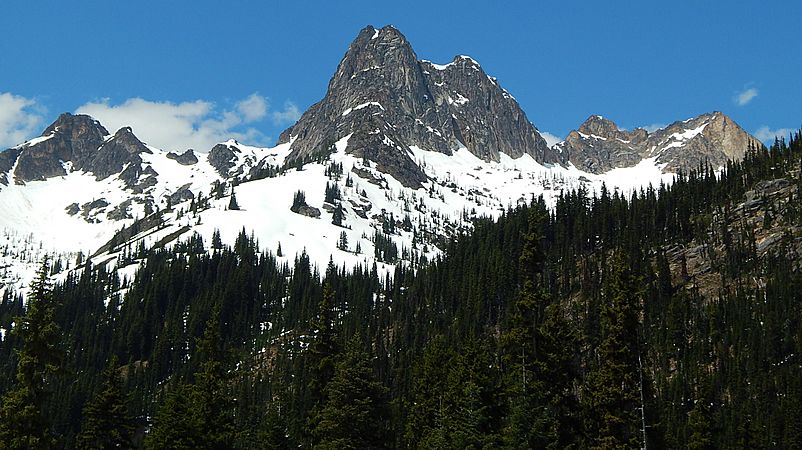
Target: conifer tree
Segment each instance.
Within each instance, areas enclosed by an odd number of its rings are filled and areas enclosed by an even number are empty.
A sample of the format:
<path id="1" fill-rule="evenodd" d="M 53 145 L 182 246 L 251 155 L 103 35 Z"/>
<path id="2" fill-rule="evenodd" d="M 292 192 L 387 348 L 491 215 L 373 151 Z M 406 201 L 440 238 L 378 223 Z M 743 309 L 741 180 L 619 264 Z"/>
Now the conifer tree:
<path id="1" fill-rule="evenodd" d="M 54 380 L 63 370 L 63 352 L 60 347 L 61 339 L 61 331 L 55 320 L 58 303 L 52 294 L 48 276 L 48 261 L 46 257 L 42 262 L 35 279 L 31 284 L 25 316 L 15 319 L 16 325 L 13 330 L 21 343 L 21 347 L 16 350 L 18 361 L 16 377 L 17 383 L 3 398 L 0 408 L 0 448 L 9 449 L 47 449 L 56 447 L 57 439 L 52 433 L 50 420 L 46 413 L 46 404 L 53 391 Z"/>
<path id="2" fill-rule="evenodd" d="M 228 207 L 229 210 L 239 210 L 240 208 L 236 199 L 236 195 L 235 194 L 233 184 L 232 186 L 232 190 Z"/>
<path id="3" fill-rule="evenodd" d="M 642 405 L 640 391 L 638 331 L 639 327 L 640 283 L 622 254 L 617 252 L 612 258 L 609 279 L 606 284 L 602 315 L 603 338 L 597 350 L 597 366 L 588 376 L 585 384 L 586 422 L 589 426 L 588 433 L 590 448 L 639 448 L 643 446 L 640 409 Z"/>
<path id="4" fill-rule="evenodd" d="M 194 413 L 193 394 L 192 386 L 185 383 L 179 382 L 167 395 L 155 418 L 156 422 L 146 440 L 146 448 L 155 450 L 160 449 L 186 450 L 204 448 L 210 448 L 204 446 L 203 434 L 198 420 L 198 416 Z"/>
<path id="5" fill-rule="evenodd" d="M 95 397 L 88 401 L 83 411 L 84 421 L 81 430 L 77 437 L 76 445 L 78 449 L 87 449 L 134 448 L 132 443 L 135 426 L 135 422 L 128 412 L 127 399 L 123 392 L 122 385 L 118 371 L 118 361 L 115 355 L 102 373 L 102 384 Z"/>
<path id="6" fill-rule="evenodd" d="M 539 284 L 543 269 L 545 257 L 541 248 L 543 222 L 546 216 L 542 205 L 532 205 L 528 219 L 528 231 L 523 235 L 520 261 L 521 285 L 511 313 L 509 330 L 502 336 L 501 342 L 506 369 L 505 394 L 508 399 L 509 410 L 503 436 L 506 446 L 510 448 L 564 448 L 575 438 L 573 426 L 574 419 L 571 415 L 575 401 L 571 392 L 574 374 L 570 355 L 576 347 L 576 339 L 561 315 L 558 306 Z"/>
<path id="7" fill-rule="evenodd" d="M 359 334 L 348 341 L 343 353 L 337 356 L 332 378 L 325 387 L 326 394 L 324 403 L 313 431 L 317 442 L 313 448 L 323 450 L 360 449 L 374 449 L 389 448 L 388 423 L 389 410 L 387 400 L 388 390 L 376 379 L 369 354 L 363 349 L 363 342 Z"/>
<path id="8" fill-rule="evenodd" d="M 327 272 L 327 276 L 323 288 L 323 294 L 318 306 L 318 312 L 312 324 L 312 331 L 315 336 L 306 353 L 310 370 L 308 386 L 310 405 L 311 407 L 307 422 L 307 428 L 310 432 L 316 428 L 321 419 L 320 414 L 326 402 L 326 386 L 334 374 L 334 360 L 338 350 L 336 342 L 336 333 L 334 329 L 334 291 L 331 284 L 333 272 L 330 268 Z"/>
<path id="9" fill-rule="evenodd" d="M 227 354 L 223 349 L 220 336 L 219 307 L 215 307 L 212 316 L 206 324 L 202 338 L 198 340 L 195 356 L 201 360 L 199 369 L 195 374 L 195 384 L 180 383 L 168 395 L 156 418 L 156 424 L 147 441 L 148 447 L 155 449 L 187 449 L 191 448 L 222 449 L 229 448 L 234 438 L 233 401 L 226 388 L 230 377 L 227 367 Z"/>

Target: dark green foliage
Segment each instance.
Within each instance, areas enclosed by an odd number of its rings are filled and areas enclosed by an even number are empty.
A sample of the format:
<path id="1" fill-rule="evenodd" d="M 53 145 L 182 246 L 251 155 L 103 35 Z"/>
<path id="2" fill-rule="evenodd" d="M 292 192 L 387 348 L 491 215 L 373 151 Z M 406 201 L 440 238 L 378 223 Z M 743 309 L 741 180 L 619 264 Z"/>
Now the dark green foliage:
<path id="1" fill-rule="evenodd" d="M 369 354 L 364 350 L 364 343 L 358 334 L 349 340 L 342 353 L 336 357 L 332 379 L 325 385 L 325 399 L 320 410 L 313 432 L 316 443 L 314 449 L 373 449 L 388 448 L 390 441 L 388 434 L 389 414 L 387 399 L 388 390 L 376 379 Z"/>
<path id="2" fill-rule="evenodd" d="M 193 384 L 180 384 L 170 393 L 155 420 L 155 425 L 147 440 L 148 448 L 169 449 L 197 448 L 216 449 L 230 448 L 235 436 L 233 410 L 234 404 L 227 385 L 230 379 L 228 367 L 228 357 L 222 346 L 220 332 L 219 310 L 215 309 L 212 316 L 206 325 L 203 337 L 198 341 L 196 354 L 201 361 Z"/>
<path id="3" fill-rule="evenodd" d="M 142 263 L 135 280 L 124 279 L 84 257 L 84 267 L 53 286 L 55 316 L 66 353 L 64 377 L 48 372 L 41 409 L 20 407 L 35 403 L 18 378 L 23 337 L 18 326 L 0 342 L 0 390 L 3 394 L 2 414 L 19 413 L 48 423 L 32 430 L 48 437 L 43 443 L 75 447 L 83 416 L 103 381 L 102 370 L 114 354 L 121 359 L 121 392 L 130 392 L 130 411 L 138 424 L 156 418 L 146 442 L 156 448 L 303 448 L 358 445 L 403 448 L 586 448 L 594 446 L 665 448 L 798 448 L 802 442 L 802 386 L 799 375 L 802 348 L 802 286 L 797 243 L 802 217 L 798 201 L 802 192 L 802 140 L 797 132 L 788 143 L 779 140 L 771 150 L 750 147 L 743 162 L 729 164 L 719 176 L 706 167 L 679 176 L 673 185 L 645 189 L 626 195 L 604 188 L 595 198 L 583 189 L 564 192 L 550 211 L 540 199 L 505 212 L 497 221 L 476 220 L 472 231 L 447 242 L 420 229 L 413 230 L 415 250 L 436 242 L 444 254 L 414 268 L 401 265 L 386 279 L 376 267 L 326 268 L 323 277 L 304 252 L 284 265 L 269 251 L 259 251 L 254 237 L 242 230 L 232 248 L 213 238 L 209 254 L 199 236 L 191 236 L 170 249 L 121 248 L 120 264 Z M 379 261 L 394 261 L 409 248 L 398 249 L 391 237 L 409 225 L 385 213 L 381 231 L 351 243 L 359 252 L 361 240 L 373 239 Z M 23 311 L 21 297 L 7 291 L 0 300 L 0 327 L 7 329 Z M 791 186 L 775 195 L 759 195 L 751 210 L 740 205 L 761 181 L 786 178 Z M 355 335 L 363 336 L 355 354 L 339 350 Z M 368 431 L 355 436 L 345 422 Z M 364 408 L 348 409 L 359 398 Z M 777 240 L 766 250 L 766 236 Z M 15 443 L 0 439 L 0 449 Z"/>
<path id="4" fill-rule="evenodd" d="M 608 283 L 605 287 L 602 310 L 602 339 L 597 351 L 595 366 L 587 377 L 583 401 L 587 410 L 587 423 L 590 448 L 639 448 L 643 446 L 639 415 L 641 389 L 639 372 L 639 309 L 642 292 L 640 288 L 641 284 L 619 253 L 612 258 Z"/>
<path id="5" fill-rule="evenodd" d="M 232 190 L 228 207 L 229 210 L 239 210 L 240 208 L 238 203 L 236 199 L 236 196 L 234 191 L 234 187 L 232 185 Z"/>
<path id="6" fill-rule="evenodd" d="M 52 292 L 48 278 L 48 261 L 44 259 L 31 286 L 25 315 L 15 320 L 16 325 L 13 330 L 20 344 L 16 351 L 17 362 L 16 385 L 3 396 L 0 408 L 0 448 L 17 449 L 43 449 L 54 448 L 57 441 L 52 432 L 52 423 L 47 408 L 55 386 L 55 378 L 63 372 L 64 353 L 60 347 L 61 331 L 55 320 L 58 303 Z"/>
<path id="7" fill-rule="evenodd" d="M 341 199 L 341 195 L 339 187 L 337 183 L 329 183 L 327 182 L 325 190 L 324 200 L 325 202 L 333 204 Z"/>
<path id="8" fill-rule="evenodd" d="M 107 449 L 118 448 L 122 449 L 133 448 L 133 438 L 136 425 L 134 420 L 128 412 L 127 400 L 121 383 L 117 358 L 113 357 L 101 375 L 102 383 L 98 392 L 86 405 L 83 412 L 84 420 L 80 432 L 76 438 L 76 449 Z"/>
<path id="9" fill-rule="evenodd" d="M 290 209 L 294 212 L 296 212 L 302 207 L 308 206 L 306 202 L 305 195 L 304 191 L 299 190 L 294 193 L 293 198 L 292 204 Z"/>
<path id="10" fill-rule="evenodd" d="M 344 212 L 342 206 L 340 202 L 338 202 L 334 210 L 332 220 L 332 224 L 333 224 L 337 226 L 343 226 L 344 214 Z"/>

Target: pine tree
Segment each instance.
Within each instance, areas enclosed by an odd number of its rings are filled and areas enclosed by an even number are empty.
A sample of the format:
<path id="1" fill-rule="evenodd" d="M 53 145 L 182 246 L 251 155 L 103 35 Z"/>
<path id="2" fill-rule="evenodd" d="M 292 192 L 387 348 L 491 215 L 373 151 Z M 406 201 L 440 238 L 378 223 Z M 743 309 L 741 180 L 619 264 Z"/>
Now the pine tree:
<path id="1" fill-rule="evenodd" d="M 239 210 L 240 208 L 236 199 L 236 195 L 235 194 L 233 184 L 232 186 L 232 190 L 228 207 L 229 210 Z"/>
<path id="2" fill-rule="evenodd" d="M 61 331 L 55 320 L 58 303 L 52 294 L 48 276 L 48 261 L 45 257 L 30 288 L 27 308 L 25 316 L 15 319 L 16 325 L 13 331 L 18 337 L 22 346 L 16 350 L 18 361 L 16 379 L 18 383 L 4 396 L 0 410 L 0 448 L 9 449 L 47 449 L 56 447 L 57 438 L 52 434 L 50 421 L 45 408 L 46 403 L 51 395 L 55 379 L 63 370 L 63 352 L 60 348 L 61 338 Z"/>
<path id="3" fill-rule="evenodd" d="M 502 336 L 501 343 L 507 376 L 505 392 L 508 399 L 509 411 L 503 435 L 506 446 L 510 448 L 564 448 L 575 438 L 574 419 L 571 414 L 576 402 L 572 392 L 575 371 L 570 356 L 576 347 L 576 338 L 562 317 L 557 305 L 539 284 L 544 265 L 545 256 L 541 247 L 543 223 L 546 217 L 543 205 L 533 205 L 529 212 L 527 232 L 523 235 L 520 261 L 521 285 L 510 316 L 510 327 Z"/>
<path id="4" fill-rule="evenodd" d="M 597 367 L 589 374 L 585 384 L 586 422 L 589 426 L 589 448 L 640 448 L 642 444 L 641 416 L 639 410 L 642 406 L 640 394 L 638 357 L 639 353 L 638 331 L 639 327 L 640 281 L 633 273 L 622 254 L 618 253 L 613 256 L 602 309 L 603 338 L 597 351 Z"/>
<path id="5" fill-rule="evenodd" d="M 127 399 L 123 392 L 122 385 L 118 371 L 118 361 L 115 355 L 102 373 L 102 385 L 95 397 L 87 402 L 83 412 L 84 420 L 81 430 L 77 437 L 76 445 L 77 449 L 85 449 L 134 448 L 132 443 L 135 426 L 134 419 L 128 414 Z"/>
<path id="6" fill-rule="evenodd" d="M 219 307 L 215 307 L 212 316 L 206 324 L 202 338 L 198 340 L 195 356 L 201 360 L 199 370 L 195 374 L 195 383 L 191 385 L 180 383 L 169 393 L 156 418 L 156 423 L 147 440 L 147 447 L 157 449 L 186 449 L 190 448 L 223 449 L 229 448 L 234 438 L 233 400 L 227 389 L 227 383 L 231 379 L 227 367 L 227 353 L 223 350 L 220 333 Z"/>
<path id="7" fill-rule="evenodd" d="M 338 352 L 336 341 L 336 333 L 334 329 L 334 291 L 331 284 L 332 271 L 327 271 L 327 278 L 324 284 L 322 297 L 319 303 L 317 315 L 312 324 L 315 338 L 308 348 L 306 355 L 310 369 L 308 386 L 311 409 L 307 422 L 307 430 L 315 430 L 321 419 L 320 414 L 326 402 L 326 386 L 334 375 L 334 359 Z"/>
<path id="8" fill-rule="evenodd" d="M 333 224 L 337 226 L 342 226 L 344 218 L 344 214 L 342 206 L 340 202 L 338 202 L 334 210 L 332 218 L 332 224 Z"/>
<path id="9" fill-rule="evenodd" d="M 357 333 L 347 344 L 343 353 L 337 356 L 332 378 L 325 387 L 326 394 L 324 403 L 313 432 L 318 443 L 313 448 L 324 450 L 357 449 L 372 449 L 389 448 L 388 427 L 389 412 L 387 400 L 388 390 L 376 379 L 369 355 L 364 349 L 361 337 Z"/>
<path id="10" fill-rule="evenodd" d="M 187 450 L 206 448 L 201 428 L 198 422 L 198 417 L 194 412 L 193 395 L 193 389 L 191 385 L 179 382 L 167 395 L 165 401 L 160 408 L 156 416 L 156 423 L 146 439 L 146 448 L 155 450 L 160 449 Z"/>
<path id="11" fill-rule="evenodd" d="M 206 324 L 203 335 L 197 344 L 196 355 L 201 359 L 200 370 L 195 375 L 192 403 L 201 430 L 204 434 L 203 439 L 207 448 L 227 448 L 233 440 L 234 434 L 233 400 L 227 389 L 227 383 L 231 380 L 231 375 L 228 369 L 228 355 L 223 346 L 220 330 L 220 311 L 219 306 L 214 309 L 212 316 Z"/>

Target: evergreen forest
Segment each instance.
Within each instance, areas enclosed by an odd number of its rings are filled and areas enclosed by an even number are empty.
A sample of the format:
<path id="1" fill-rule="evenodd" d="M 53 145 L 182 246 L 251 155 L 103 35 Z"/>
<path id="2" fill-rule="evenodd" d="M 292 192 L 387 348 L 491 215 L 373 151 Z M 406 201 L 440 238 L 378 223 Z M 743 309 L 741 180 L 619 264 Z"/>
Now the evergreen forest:
<path id="1" fill-rule="evenodd" d="M 564 191 L 552 210 L 539 198 L 508 210 L 497 220 L 476 220 L 472 231 L 451 239 L 442 256 L 415 269 L 399 264 L 391 276 L 380 276 L 376 267 L 315 267 L 304 253 L 286 265 L 243 229 L 233 246 L 208 244 L 196 236 L 168 248 L 128 247 L 116 266 L 142 263 L 133 281 L 88 259 L 65 277 L 50 277 L 60 262 L 44 260 L 24 304 L 21 294 L 8 291 L 0 300 L 0 328 L 7 330 L 0 341 L 0 449 L 95 449 L 118 448 L 175 449 L 452 449 L 802 448 L 802 130 L 767 147 L 749 148 L 744 159 L 717 171 L 703 165 L 688 173 L 680 173 L 673 184 L 650 187 L 633 193 Z"/>

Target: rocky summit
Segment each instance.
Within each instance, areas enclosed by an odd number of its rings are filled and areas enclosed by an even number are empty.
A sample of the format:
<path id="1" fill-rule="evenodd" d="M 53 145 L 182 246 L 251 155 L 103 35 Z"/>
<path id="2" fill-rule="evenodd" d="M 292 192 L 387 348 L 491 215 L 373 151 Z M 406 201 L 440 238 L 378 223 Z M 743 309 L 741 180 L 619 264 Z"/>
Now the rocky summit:
<path id="1" fill-rule="evenodd" d="M 741 157 L 757 141 L 721 112 L 709 113 L 653 131 L 621 129 L 609 119 L 594 115 L 551 149 L 512 96 L 472 58 L 462 55 L 443 65 L 419 59 L 404 36 L 393 27 L 361 29 L 332 76 L 325 97 L 307 110 L 296 124 L 283 132 L 275 148 L 253 147 L 232 139 L 206 148 L 175 153 L 143 144 L 129 126 L 110 132 L 91 116 L 63 113 L 39 136 L 0 153 L 0 228 L 6 238 L 0 245 L 0 294 L 5 286 L 25 286 L 37 260 L 43 253 L 70 261 L 80 251 L 104 261 L 114 261 L 131 247 L 164 247 L 196 235 L 207 241 L 235 242 L 243 228 L 269 248 L 279 248 L 287 261 L 303 254 L 322 267 L 330 261 L 348 266 L 378 264 L 379 270 L 391 272 L 396 264 L 417 264 L 440 255 L 451 237 L 470 230 L 477 217 L 499 217 L 509 208 L 542 196 L 547 206 L 554 207 L 565 191 L 575 189 L 598 193 L 604 187 L 624 192 L 673 181 L 673 173 L 709 164 L 716 168 Z"/>
<path id="2" fill-rule="evenodd" d="M 152 152 L 134 135 L 130 127 L 122 128 L 112 135 L 96 120 L 89 116 L 64 113 L 38 137 L 0 154 L 0 168 L 4 173 L 1 182 L 9 184 L 9 172 L 13 168 L 13 180 L 18 184 L 66 175 L 69 170 L 80 170 L 94 174 L 99 181 L 117 174 L 129 187 L 134 189 L 142 174 L 140 154 Z"/>
<path id="3" fill-rule="evenodd" d="M 458 56 L 449 64 L 441 65 L 419 60 L 406 38 L 395 28 L 388 26 L 378 29 L 368 26 L 361 31 L 343 58 L 329 84 L 326 96 L 306 112 L 297 123 L 282 133 L 279 143 L 291 142 L 290 160 L 309 158 L 318 153 L 329 152 L 333 143 L 350 135 L 346 151 L 376 164 L 379 170 L 392 176 L 408 187 L 420 187 L 427 177 L 411 157 L 409 147 L 414 146 L 447 154 L 464 146 L 473 154 L 487 161 L 498 161 L 501 152 L 515 158 L 527 153 L 540 162 L 554 162 L 558 159 L 512 97 L 470 57 Z"/>
<path id="4" fill-rule="evenodd" d="M 725 165 L 728 160 L 740 160 L 749 146 L 760 146 L 759 141 L 741 128 L 722 112 L 713 112 L 683 121 L 678 121 L 650 133 L 641 127 L 631 131 L 621 130 L 612 120 L 596 115 L 591 116 L 576 130 L 570 132 L 564 141 L 554 147 L 579 169 L 594 173 L 603 173 L 615 168 L 631 167 L 648 158 L 652 158 L 665 172 L 687 171 L 708 164 L 715 168 Z"/>

